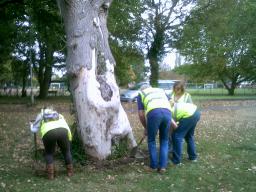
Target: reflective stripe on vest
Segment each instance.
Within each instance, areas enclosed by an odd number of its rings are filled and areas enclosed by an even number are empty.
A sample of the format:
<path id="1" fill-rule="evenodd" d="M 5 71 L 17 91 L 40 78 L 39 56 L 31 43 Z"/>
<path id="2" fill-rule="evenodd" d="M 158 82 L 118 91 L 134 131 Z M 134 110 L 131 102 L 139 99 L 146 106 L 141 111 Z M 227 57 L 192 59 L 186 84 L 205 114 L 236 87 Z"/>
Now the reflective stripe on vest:
<path id="1" fill-rule="evenodd" d="M 64 119 L 62 115 L 61 114 L 59 120 L 54 121 L 44 122 L 43 119 L 41 125 L 40 129 L 41 137 L 42 139 L 43 137 L 48 131 L 58 128 L 64 128 L 68 130 L 68 137 L 71 142 L 72 138 L 72 135 L 68 125 Z"/>
<path id="2" fill-rule="evenodd" d="M 143 105 L 144 105 L 145 112 L 146 114 L 152 110 L 158 108 L 165 108 L 170 110 L 170 104 L 168 101 L 168 99 L 164 91 L 164 90 L 157 88 L 147 88 L 140 92 L 139 93 L 141 97 Z"/>
<path id="3" fill-rule="evenodd" d="M 193 104 L 189 103 L 175 103 L 173 107 L 171 109 L 172 114 L 176 116 L 173 116 L 173 118 L 177 121 L 178 121 L 183 118 L 187 118 L 192 116 L 195 112 L 197 110 L 197 106 Z M 177 112 L 174 112 L 175 111 Z"/>

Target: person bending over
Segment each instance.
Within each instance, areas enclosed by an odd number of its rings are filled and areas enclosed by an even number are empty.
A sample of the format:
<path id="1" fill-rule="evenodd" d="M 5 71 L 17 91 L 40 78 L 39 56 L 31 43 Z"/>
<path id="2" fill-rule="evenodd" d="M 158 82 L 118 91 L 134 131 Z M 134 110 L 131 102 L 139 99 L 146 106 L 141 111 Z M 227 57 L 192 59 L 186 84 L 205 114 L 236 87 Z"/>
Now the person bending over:
<path id="1" fill-rule="evenodd" d="M 65 162 L 67 170 L 67 175 L 72 177 L 73 173 L 73 167 L 72 162 L 71 147 L 70 143 L 72 139 L 72 137 L 70 129 L 68 125 L 63 116 L 49 107 L 45 107 L 47 108 L 42 109 L 40 113 L 37 116 L 35 121 L 31 123 L 30 127 L 32 132 L 35 133 L 39 131 L 40 129 L 40 134 L 44 145 L 45 151 L 46 169 L 48 177 L 50 180 L 54 179 L 54 161 L 53 157 L 54 153 L 55 152 L 56 144 L 59 146 L 64 157 Z"/>
<path id="2" fill-rule="evenodd" d="M 168 162 L 168 142 L 169 130 L 171 122 L 171 116 L 170 105 L 167 97 L 163 89 L 153 88 L 149 85 L 143 85 L 140 90 L 137 100 L 139 118 L 144 128 L 144 134 L 147 135 L 147 139 L 150 158 L 150 170 L 153 171 L 157 170 L 161 173 L 165 172 Z M 159 157 L 158 155 L 156 145 L 156 135 L 159 130 L 159 139 L 160 146 Z"/>

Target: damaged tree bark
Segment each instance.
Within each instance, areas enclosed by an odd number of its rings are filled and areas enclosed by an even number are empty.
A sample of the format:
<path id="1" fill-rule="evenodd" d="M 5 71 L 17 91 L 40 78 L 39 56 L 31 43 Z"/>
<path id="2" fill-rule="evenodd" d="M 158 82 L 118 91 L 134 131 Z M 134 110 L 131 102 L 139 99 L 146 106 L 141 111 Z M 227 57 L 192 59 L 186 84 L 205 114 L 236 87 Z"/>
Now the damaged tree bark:
<path id="1" fill-rule="evenodd" d="M 107 12 L 112 0 L 58 0 L 58 2 L 64 22 L 67 39 L 67 69 L 70 80 L 71 90 L 74 100 L 78 122 L 78 132 L 83 142 L 87 153 L 91 156 L 100 160 L 104 159 L 111 154 L 111 144 L 113 139 L 128 137 L 131 149 L 137 145 L 133 135 L 131 127 L 126 114 L 120 102 L 119 90 L 114 75 L 114 68 L 115 62 L 110 50 L 108 39 L 108 32 L 106 22 L 107 16 Z"/>

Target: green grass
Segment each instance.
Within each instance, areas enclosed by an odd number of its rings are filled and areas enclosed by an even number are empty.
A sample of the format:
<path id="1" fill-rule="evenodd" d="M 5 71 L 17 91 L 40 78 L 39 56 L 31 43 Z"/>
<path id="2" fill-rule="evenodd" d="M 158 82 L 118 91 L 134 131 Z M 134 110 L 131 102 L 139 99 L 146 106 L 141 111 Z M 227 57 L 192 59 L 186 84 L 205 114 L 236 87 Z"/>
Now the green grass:
<path id="1" fill-rule="evenodd" d="M 240 95 L 231 96 L 225 95 L 192 95 L 193 101 L 195 100 L 199 101 L 212 100 L 256 100 L 256 95 L 248 95 L 244 96 Z"/>
<path id="2" fill-rule="evenodd" d="M 7 104 L 5 103 L 12 104 L 23 104 L 28 103 L 30 102 L 30 98 L 28 97 L 17 97 L 11 96 L 13 97 L 4 96 L 0 96 L 0 104 Z"/>
<path id="3" fill-rule="evenodd" d="M 255 101 L 252 101 L 250 108 L 244 108 L 232 111 L 228 110 L 222 111 L 203 111 L 201 119 L 196 131 L 197 149 L 199 156 L 199 161 L 196 163 L 191 163 L 186 160 L 185 145 L 184 146 L 183 165 L 176 167 L 169 166 L 166 173 L 161 175 L 157 173 L 146 173 L 143 167 L 148 161 L 125 161 L 111 160 L 103 162 L 100 164 L 87 160 L 84 166 L 75 162 L 75 175 L 70 178 L 66 177 L 65 167 L 63 165 L 62 157 L 57 153 L 56 160 L 56 164 L 58 171 L 58 176 L 52 181 L 48 181 L 43 173 L 43 168 L 44 162 L 41 152 L 37 164 L 34 159 L 33 136 L 28 129 L 28 120 L 32 118 L 36 114 L 38 106 L 29 107 L 25 105 L 23 111 L 16 109 L 16 105 L 12 104 L 0 104 L 0 144 L 1 148 L 0 157 L 0 192 L 28 192 L 32 191 L 39 192 L 53 191 L 60 192 L 70 191 L 74 192 L 79 191 L 112 191 L 121 192 L 132 191 L 136 192 L 153 191 L 220 191 L 246 191 L 252 192 L 256 191 L 255 179 L 256 173 L 256 134 L 255 127 L 256 123 L 255 114 L 256 114 Z M 70 104 L 66 101 L 61 100 L 62 107 L 67 108 Z M 135 127 L 135 119 L 128 113 L 132 126 Z M 146 149 L 146 143 L 144 142 L 141 148 Z M 63 114 L 70 119 L 68 112 Z M 49 100 L 44 102 L 57 103 Z M 42 150 L 42 143 L 38 146 Z M 35 168 L 39 171 L 36 175 Z"/>
<path id="4" fill-rule="evenodd" d="M 208 96 L 206 95 L 213 96 L 227 96 L 228 94 L 228 93 L 227 89 L 222 88 L 204 89 L 194 89 L 188 88 L 187 91 L 193 95 L 203 95 Z M 256 89 L 254 88 L 239 88 L 235 89 L 235 95 L 233 96 L 252 96 L 256 97 Z"/>
<path id="5" fill-rule="evenodd" d="M 29 96 L 25 97 L 9 96 L 0 96 L 0 104 L 30 104 L 31 102 L 31 97 Z M 69 96 L 51 96 L 44 99 L 40 99 L 37 97 L 34 98 L 34 100 L 35 104 L 39 104 L 41 103 L 46 104 L 44 103 L 50 102 L 50 103 L 55 101 L 58 102 L 69 102 L 71 101 L 71 97 Z"/>

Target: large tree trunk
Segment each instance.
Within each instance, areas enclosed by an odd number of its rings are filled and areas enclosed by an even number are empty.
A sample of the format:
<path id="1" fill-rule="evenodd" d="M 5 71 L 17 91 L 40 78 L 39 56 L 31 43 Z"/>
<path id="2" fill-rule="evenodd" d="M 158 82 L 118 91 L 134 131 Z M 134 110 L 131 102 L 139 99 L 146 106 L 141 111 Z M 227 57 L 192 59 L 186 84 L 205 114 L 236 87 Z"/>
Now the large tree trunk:
<path id="1" fill-rule="evenodd" d="M 111 0 L 58 0 L 58 2 L 64 21 L 67 38 L 67 48 L 68 52 L 67 59 L 67 70 L 70 77 L 70 88 L 74 99 L 78 122 L 78 131 L 84 144 L 86 150 L 89 155 L 100 160 L 104 159 L 111 154 L 111 143 L 112 139 L 128 137 L 130 141 L 130 147 L 135 147 L 136 144 L 128 118 L 120 103 L 119 90 L 114 77 L 114 68 L 115 62 L 110 50 L 108 42 L 108 33 L 106 23 L 107 11 L 111 2 Z"/>
<path id="2" fill-rule="evenodd" d="M 54 51 L 49 43 L 47 47 L 44 45 L 40 46 L 39 44 L 40 50 L 40 56 L 38 78 L 40 87 L 39 94 L 39 98 L 43 98 L 42 99 L 46 98 L 48 94 L 48 90 L 51 82 L 52 71 L 52 67 L 54 60 L 53 55 Z"/>
<path id="3" fill-rule="evenodd" d="M 26 97 L 27 96 L 26 85 L 27 79 L 27 75 L 26 70 L 23 70 L 22 85 L 22 97 Z"/>
<path id="4" fill-rule="evenodd" d="M 149 57 L 150 71 L 151 72 L 150 79 L 150 84 L 155 87 L 159 86 L 158 85 L 159 71 L 159 65 L 157 61 L 157 57 Z"/>
<path id="5" fill-rule="evenodd" d="M 226 81 L 222 79 L 224 78 L 221 78 L 221 80 L 224 86 L 227 90 L 228 91 L 228 95 L 233 96 L 235 94 L 235 90 L 237 86 L 238 84 L 239 86 L 238 79 L 237 81 L 238 75 L 237 77 L 232 79 L 231 81 Z"/>
<path id="6" fill-rule="evenodd" d="M 156 30 L 153 41 L 149 50 L 147 56 L 149 60 L 151 76 L 150 74 L 150 84 L 153 86 L 158 86 L 159 70 L 159 64 L 160 58 L 161 58 L 163 53 L 161 53 L 163 49 L 164 45 L 164 30 L 162 30 L 160 26 L 155 26 Z M 160 21 L 155 22 L 158 23 L 160 23 Z"/>
<path id="7" fill-rule="evenodd" d="M 41 76 L 42 82 L 41 80 L 40 85 L 39 96 L 38 97 L 42 99 L 46 98 L 48 94 L 49 86 L 51 81 L 52 71 L 52 67 L 50 66 L 46 66 L 44 69 L 44 73 L 42 73 L 42 78 Z"/>

